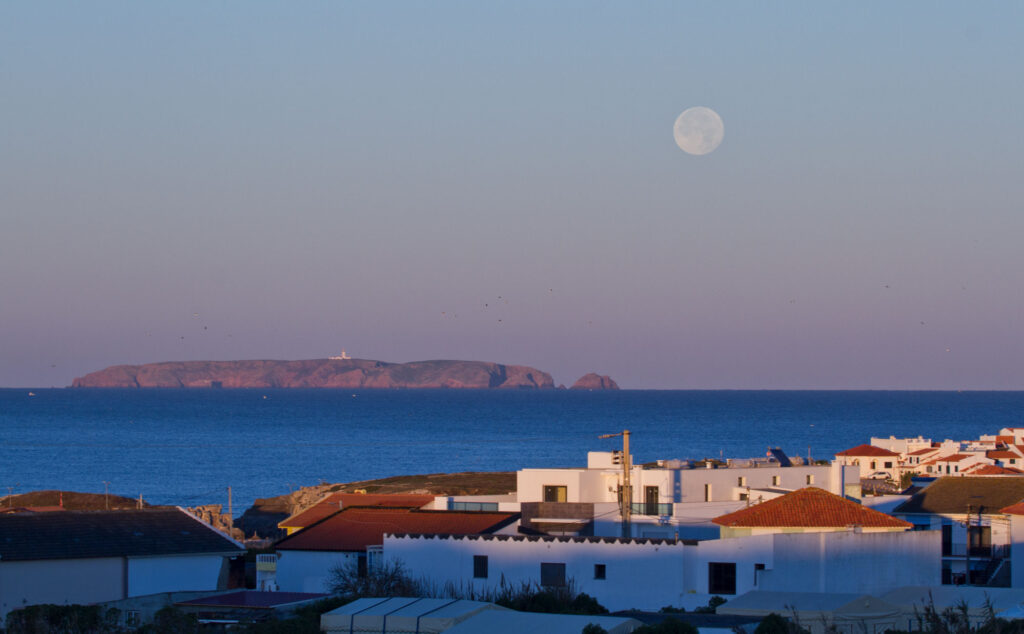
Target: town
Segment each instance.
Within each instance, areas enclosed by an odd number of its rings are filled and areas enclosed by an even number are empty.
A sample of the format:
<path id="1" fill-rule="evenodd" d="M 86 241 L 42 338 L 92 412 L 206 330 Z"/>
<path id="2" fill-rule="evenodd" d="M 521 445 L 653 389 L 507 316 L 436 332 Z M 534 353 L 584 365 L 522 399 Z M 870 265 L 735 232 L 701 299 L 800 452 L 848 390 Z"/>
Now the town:
<path id="1" fill-rule="evenodd" d="M 245 543 L 228 529 L 176 507 L 94 511 L 12 505 L 10 496 L 0 505 L 0 615 L 8 631 L 34 631 L 34 621 L 60 619 L 73 608 L 97 615 L 99 631 L 130 631 L 177 619 L 191 627 L 224 628 L 288 619 L 304 609 L 325 632 L 475 632 L 479 631 L 628 632 L 676 619 L 701 630 L 751 631 L 774 614 L 811 633 L 928 630 L 927 615 L 960 614 L 966 626 L 979 627 L 995 618 L 1024 618 L 1024 426 L 973 439 L 876 438 L 824 460 L 796 457 L 772 447 L 764 457 L 633 463 L 629 431 L 619 432 L 623 450 L 588 452 L 585 467 L 520 469 L 514 491 L 496 495 L 330 493 L 279 522 L 276 539 Z M 588 608 L 556 614 L 509 608 L 509 598 L 541 593 Z"/>

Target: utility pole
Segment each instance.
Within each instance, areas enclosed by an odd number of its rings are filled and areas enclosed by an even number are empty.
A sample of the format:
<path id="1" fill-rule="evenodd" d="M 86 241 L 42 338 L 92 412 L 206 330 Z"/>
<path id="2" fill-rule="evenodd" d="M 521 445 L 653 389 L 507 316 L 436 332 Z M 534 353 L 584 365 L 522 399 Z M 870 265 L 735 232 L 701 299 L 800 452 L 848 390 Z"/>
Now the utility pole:
<path id="1" fill-rule="evenodd" d="M 141 492 L 140 492 L 138 500 L 138 508 L 139 510 L 143 509 L 143 497 Z"/>
<path id="2" fill-rule="evenodd" d="M 8 508 L 11 508 L 13 491 L 15 487 L 11 486 L 7 486 L 8 492 L 7 500 L 8 504 Z"/>
<path id="3" fill-rule="evenodd" d="M 110 481 L 103 481 L 105 488 L 105 509 L 109 511 L 109 487 Z"/>
<path id="4" fill-rule="evenodd" d="M 233 518 L 232 495 L 232 490 L 230 486 L 227 487 L 228 505 L 228 513 L 231 518 L 233 524 Z"/>
<path id="5" fill-rule="evenodd" d="M 620 499 L 622 522 L 622 538 L 631 538 L 631 512 L 632 496 L 630 479 L 631 475 L 631 462 L 629 445 L 630 431 L 624 429 L 621 433 L 600 435 L 599 438 L 604 439 L 622 436 L 623 440 L 623 446 L 621 463 L 623 470 L 623 482 L 620 494 Z"/>

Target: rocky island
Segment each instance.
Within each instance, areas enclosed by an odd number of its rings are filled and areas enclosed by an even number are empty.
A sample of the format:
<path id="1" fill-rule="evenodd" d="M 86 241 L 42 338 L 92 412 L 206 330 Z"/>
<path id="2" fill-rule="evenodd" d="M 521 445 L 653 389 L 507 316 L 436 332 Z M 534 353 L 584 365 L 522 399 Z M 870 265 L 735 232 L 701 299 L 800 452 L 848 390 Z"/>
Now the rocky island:
<path id="1" fill-rule="evenodd" d="M 113 366 L 75 379 L 71 387 L 82 388 L 385 388 L 554 389 L 554 383 L 550 374 L 528 366 L 508 365 L 487 362 L 442 360 L 396 363 L 359 359 L 336 358 L 292 361 L 264 360 L 222 361 L 192 361 Z"/>

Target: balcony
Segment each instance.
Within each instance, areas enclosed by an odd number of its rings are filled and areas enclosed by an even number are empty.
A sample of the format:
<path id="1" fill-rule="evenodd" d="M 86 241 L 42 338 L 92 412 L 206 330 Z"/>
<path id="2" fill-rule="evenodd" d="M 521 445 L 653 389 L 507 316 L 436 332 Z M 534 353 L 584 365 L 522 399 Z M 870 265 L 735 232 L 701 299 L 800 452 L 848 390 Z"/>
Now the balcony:
<path id="1" fill-rule="evenodd" d="M 980 546 L 974 545 L 969 548 L 967 544 L 961 543 L 953 543 L 943 542 L 942 547 L 942 556 L 947 557 L 955 557 L 964 558 L 968 557 L 982 559 L 1004 559 L 1010 557 L 1010 545 L 984 545 Z"/>
<path id="2" fill-rule="evenodd" d="M 662 516 L 672 516 L 673 505 L 669 503 L 631 503 L 631 510 L 632 514 L 637 515 Z"/>

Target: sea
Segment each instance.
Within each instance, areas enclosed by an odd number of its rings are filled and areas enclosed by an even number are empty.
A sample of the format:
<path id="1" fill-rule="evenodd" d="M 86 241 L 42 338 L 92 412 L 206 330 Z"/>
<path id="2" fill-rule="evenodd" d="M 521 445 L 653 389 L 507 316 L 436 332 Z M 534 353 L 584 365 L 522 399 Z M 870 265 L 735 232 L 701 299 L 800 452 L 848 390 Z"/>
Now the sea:
<path id="1" fill-rule="evenodd" d="M 634 460 L 763 457 L 769 447 L 781 447 L 787 454 L 826 460 L 838 451 L 884 436 L 969 439 L 1010 426 L 1024 426 L 1024 392 L 862 391 L 589 391 L 240 389 L 0 389 L 0 495 L 46 489 L 115 493 L 159 504 L 227 504 L 229 486 L 236 517 L 257 498 L 276 496 L 302 486 L 416 474 L 584 466 L 587 452 L 620 449 L 620 438 L 602 439 L 598 436 L 629 429 Z"/>

